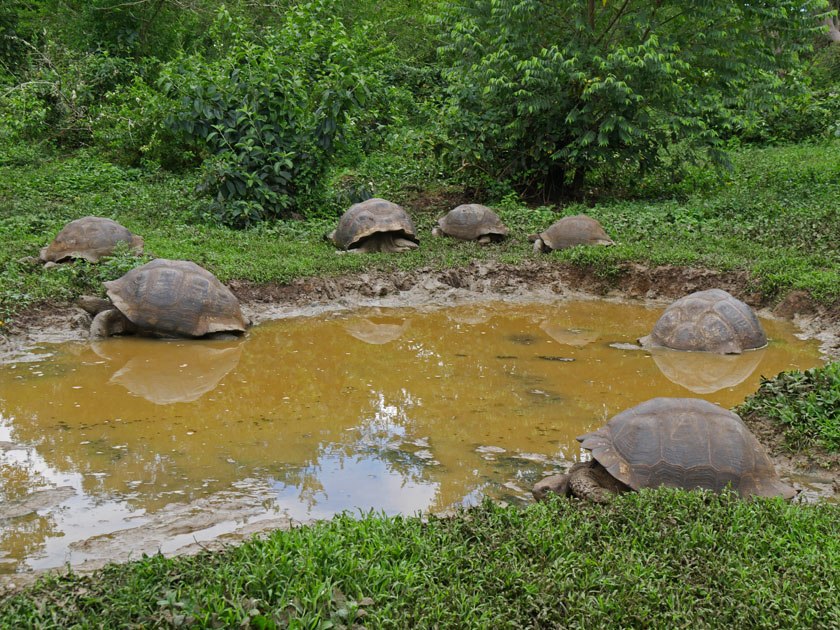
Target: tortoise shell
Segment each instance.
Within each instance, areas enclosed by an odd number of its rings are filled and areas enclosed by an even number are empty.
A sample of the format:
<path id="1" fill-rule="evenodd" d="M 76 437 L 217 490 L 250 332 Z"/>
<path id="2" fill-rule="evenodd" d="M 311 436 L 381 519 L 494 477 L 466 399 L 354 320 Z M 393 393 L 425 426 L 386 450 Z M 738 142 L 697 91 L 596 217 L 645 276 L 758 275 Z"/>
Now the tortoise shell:
<path id="1" fill-rule="evenodd" d="M 96 263 L 101 257 L 112 254 L 117 243 L 124 242 L 134 249 L 137 254 L 142 253 L 143 241 L 142 237 L 133 234 L 126 228 L 117 222 L 107 218 L 88 216 L 72 221 L 62 228 L 51 243 L 40 251 L 40 258 L 46 262 L 57 262 L 70 258 L 83 258 Z"/>
<path id="2" fill-rule="evenodd" d="M 765 332 L 751 307 L 719 288 L 693 293 L 678 300 L 668 306 L 656 323 L 650 335 L 639 340 L 644 345 L 662 346 L 678 350 L 714 352 L 724 354 L 739 354 L 748 349 L 760 348 L 768 344 Z"/>
<path id="3" fill-rule="evenodd" d="M 602 429 L 577 438 L 584 448 L 591 450 L 593 457 L 614 477 L 634 490 L 662 486 L 688 489 L 703 488 L 718 492 L 729 486 L 745 498 L 751 496 L 792 498 L 797 492 L 779 479 L 771 462 L 763 448 L 737 415 L 702 399 L 682 398 L 654 398 L 615 415 Z"/>
<path id="4" fill-rule="evenodd" d="M 445 234 L 460 240 L 474 240 L 486 235 L 500 239 L 508 235 L 510 231 L 502 222 L 496 213 L 486 206 L 478 204 L 462 204 L 453 209 L 443 217 L 438 219 L 438 225 Z"/>
<path id="5" fill-rule="evenodd" d="M 237 298 L 212 274 L 193 262 L 162 259 L 157 259 L 130 271 L 119 279 L 105 283 L 108 296 L 116 307 L 134 324 L 143 330 L 178 336 L 198 337 L 211 333 L 226 331 L 244 331 L 247 323 L 241 312 Z"/>
<path id="6" fill-rule="evenodd" d="M 598 221 L 585 215 L 574 215 L 562 218 L 555 222 L 546 230 L 539 235 L 545 245 L 554 250 L 564 249 L 580 245 L 613 245 L 614 241 L 608 236 Z"/>
<path id="7" fill-rule="evenodd" d="M 416 230 L 412 221 L 403 208 L 396 204 L 380 198 L 374 198 L 352 205 L 340 218 L 337 228 L 329 235 L 329 239 L 337 246 L 345 250 L 357 247 L 366 238 L 376 233 L 385 232 L 394 232 L 404 238 L 418 242 Z"/>

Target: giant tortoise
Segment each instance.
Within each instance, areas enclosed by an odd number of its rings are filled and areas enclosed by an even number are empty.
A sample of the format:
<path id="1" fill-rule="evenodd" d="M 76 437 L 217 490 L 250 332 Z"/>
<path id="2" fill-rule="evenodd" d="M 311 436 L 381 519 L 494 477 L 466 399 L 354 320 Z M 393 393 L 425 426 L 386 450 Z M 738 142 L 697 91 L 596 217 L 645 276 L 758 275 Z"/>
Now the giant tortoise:
<path id="1" fill-rule="evenodd" d="M 702 399 L 682 398 L 654 398 L 617 414 L 602 429 L 577 437 L 583 448 L 591 450 L 592 460 L 574 465 L 566 475 L 555 475 L 542 480 L 533 487 L 533 494 L 537 500 L 544 500 L 549 493 L 572 495 L 598 502 L 607 502 L 614 493 L 662 486 L 689 490 L 700 488 L 720 492 L 728 487 L 746 499 L 751 496 L 793 498 L 797 491 L 779 479 L 767 454 L 737 415 Z"/>
<path id="2" fill-rule="evenodd" d="M 466 241 L 475 240 L 483 244 L 504 239 L 511 232 L 502 222 L 496 213 L 486 206 L 478 204 L 463 204 L 454 208 L 444 216 L 438 219 L 438 225 L 432 229 L 433 236 L 447 235 L 457 239 Z"/>
<path id="3" fill-rule="evenodd" d="M 608 236 L 598 221 L 585 215 L 574 215 L 562 218 L 555 222 L 542 233 L 529 235 L 528 240 L 534 243 L 534 251 L 538 252 L 564 249 L 580 245 L 615 245 L 614 241 Z"/>
<path id="4" fill-rule="evenodd" d="M 354 253 L 366 253 L 377 252 L 398 253 L 418 248 L 418 239 L 413 222 L 401 206 L 380 198 L 373 198 L 353 205 L 341 216 L 337 228 L 326 237 L 344 251 Z"/>
<path id="5" fill-rule="evenodd" d="M 82 297 L 79 304 L 94 316 L 90 329 L 91 337 L 106 337 L 114 334 L 135 333 L 157 336 L 178 337 L 198 337 L 225 332 L 238 333 L 246 331 L 247 322 L 241 312 L 237 298 L 211 273 L 191 261 L 157 259 L 130 271 L 119 279 L 105 283 L 110 302 L 98 298 Z"/>
<path id="6" fill-rule="evenodd" d="M 91 262 L 97 262 L 101 257 L 111 255 L 118 244 L 123 241 L 137 254 L 142 253 L 143 239 L 115 221 L 101 217 L 88 216 L 72 221 L 59 231 L 51 243 L 40 250 L 40 262 L 60 262 L 69 258 L 83 258 Z"/>
<path id="7" fill-rule="evenodd" d="M 757 317 L 749 306 L 722 289 L 712 289 L 693 293 L 678 300 L 668 306 L 656 323 L 651 334 L 638 340 L 644 347 L 659 346 L 679 350 L 713 352 L 723 354 L 741 354 L 744 350 L 760 348 L 767 345 L 767 337 Z"/>

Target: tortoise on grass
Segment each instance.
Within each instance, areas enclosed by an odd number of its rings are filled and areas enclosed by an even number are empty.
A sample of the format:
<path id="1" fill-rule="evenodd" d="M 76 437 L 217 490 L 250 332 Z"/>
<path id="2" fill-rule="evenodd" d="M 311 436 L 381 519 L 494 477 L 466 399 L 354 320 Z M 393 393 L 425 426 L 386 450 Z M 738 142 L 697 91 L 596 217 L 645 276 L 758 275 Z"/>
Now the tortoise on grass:
<path id="1" fill-rule="evenodd" d="M 693 293 L 678 300 L 668 306 L 656 323 L 650 335 L 638 340 L 644 347 L 659 346 L 679 350 L 713 352 L 723 354 L 741 354 L 744 350 L 760 348 L 767 345 L 767 337 L 757 317 L 751 308 L 722 289 L 712 289 Z"/>
<path id="2" fill-rule="evenodd" d="M 578 463 L 565 475 L 555 475 L 542 480 L 533 487 L 533 494 L 537 500 L 544 500 L 549 493 L 572 495 L 598 502 L 607 502 L 614 493 L 662 486 L 692 490 L 700 488 L 720 492 L 729 486 L 742 497 L 783 497 L 789 500 L 796 495 L 796 490 L 779 479 L 766 452 L 737 415 L 702 399 L 682 398 L 655 398 L 619 413 L 600 429 L 577 438 L 593 454 L 590 461 Z"/>
<path id="3" fill-rule="evenodd" d="M 101 257 L 111 255 L 119 243 L 124 242 L 137 254 L 143 253 L 143 239 L 115 221 L 101 217 L 87 216 L 70 222 L 61 229 L 50 244 L 40 250 L 40 258 L 29 257 L 20 260 L 24 262 L 60 262 L 72 258 L 82 258 L 94 263 L 98 262 Z"/>
<path id="4" fill-rule="evenodd" d="M 398 253 L 418 248 L 418 238 L 413 222 L 401 206 L 379 198 L 374 198 L 352 205 L 340 218 L 337 228 L 326 237 L 345 252 L 359 253 L 383 252 Z"/>
<path id="5" fill-rule="evenodd" d="M 136 333 L 157 336 L 180 337 L 198 337 L 225 332 L 238 333 L 246 331 L 247 322 L 241 312 L 237 298 L 212 274 L 193 262 L 163 259 L 157 259 L 130 271 L 119 279 L 105 283 L 109 300 L 84 296 L 79 301 L 80 305 L 94 317 L 90 330 L 91 337 L 107 337 L 115 334 Z"/>
<path id="6" fill-rule="evenodd" d="M 511 232 L 502 222 L 496 213 L 486 206 L 478 204 L 462 204 L 453 209 L 444 216 L 438 219 L 438 225 L 432 229 L 432 235 L 437 236 L 447 235 L 457 239 L 466 241 L 475 240 L 483 244 L 504 239 Z"/>
<path id="7" fill-rule="evenodd" d="M 608 236 L 598 221 L 585 215 L 575 215 L 562 218 L 552 224 L 548 229 L 541 233 L 529 235 L 528 240 L 534 243 L 534 251 L 538 252 L 564 249 L 580 245 L 615 245 L 614 241 Z"/>

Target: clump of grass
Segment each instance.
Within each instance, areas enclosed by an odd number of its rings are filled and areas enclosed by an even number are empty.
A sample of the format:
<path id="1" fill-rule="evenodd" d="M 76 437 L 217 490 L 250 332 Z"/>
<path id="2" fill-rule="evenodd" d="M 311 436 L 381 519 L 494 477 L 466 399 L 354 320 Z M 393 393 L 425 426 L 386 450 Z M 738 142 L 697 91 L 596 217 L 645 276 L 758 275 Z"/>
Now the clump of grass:
<path id="1" fill-rule="evenodd" d="M 214 553 L 168 559 L 156 555 L 126 565 L 112 565 L 90 577 L 48 577 L 33 588 L 0 602 L 2 628 L 232 627 L 273 628 L 550 628 L 702 627 L 719 628 L 839 627 L 840 623 L 840 572 L 840 506 L 825 504 L 798 507 L 778 500 L 743 501 L 731 494 L 661 490 L 623 495 L 604 508 L 562 498 L 527 508 L 501 507 L 488 502 L 450 518 L 386 517 L 371 515 L 356 519 L 346 514 L 323 524 L 280 532 Z"/>
<path id="2" fill-rule="evenodd" d="M 824 366 L 803 371 L 797 370 L 783 372 L 772 378 L 762 378 L 759 389 L 740 406 L 738 412 L 745 414 L 753 413 L 775 420 L 783 427 L 783 446 L 791 451 L 802 451 L 816 444 L 831 452 L 840 452 L 840 362 L 834 362 Z"/>

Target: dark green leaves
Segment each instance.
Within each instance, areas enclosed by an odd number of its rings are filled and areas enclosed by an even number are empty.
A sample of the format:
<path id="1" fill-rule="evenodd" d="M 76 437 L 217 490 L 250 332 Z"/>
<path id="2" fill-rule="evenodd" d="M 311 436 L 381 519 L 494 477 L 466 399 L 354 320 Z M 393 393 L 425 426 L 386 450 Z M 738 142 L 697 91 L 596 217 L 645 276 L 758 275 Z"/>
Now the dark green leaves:
<path id="1" fill-rule="evenodd" d="M 663 160 L 663 149 L 675 141 L 686 140 L 695 148 L 716 149 L 721 146 L 721 131 L 738 119 L 746 105 L 758 107 L 772 98 L 780 72 L 791 67 L 814 25 L 813 11 L 825 3 L 766 0 L 756 3 L 731 3 L 668 1 L 652 3 L 512 0 L 457 0 L 443 3 L 442 18 L 449 35 L 441 51 L 451 65 L 448 115 L 452 152 L 463 161 L 528 189 L 544 189 L 544 195 L 582 187 L 585 173 L 611 167 L 648 171 Z M 710 151 L 711 158 L 722 158 L 720 151 Z"/>
<path id="2" fill-rule="evenodd" d="M 159 86 L 179 91 L 181 107 L 166 120 L 169 127 L 204 142 L 209 154 L 202 167 L 203 176 L 199 188 L 213 196 L 213 212 L 218 222 L 240 228 L 273 216 L 287 215 L 296 207 L 300 195 L 310 194 L 321 186 L 321 178 L 337 144 L 341 142 L 348 116 L 364 99 L 366 79 L 357 62 L 353 45 L 342 24 L 328 13 L 327 2 L 303 4 L 288 12 L 283 23 L 262 33 L 259 41 L 246 35 L 222 8 L 214 26 L 230 43 L 219 58 L 211 61 L 200 54 L 171 63 L 162 71 Z"/>

